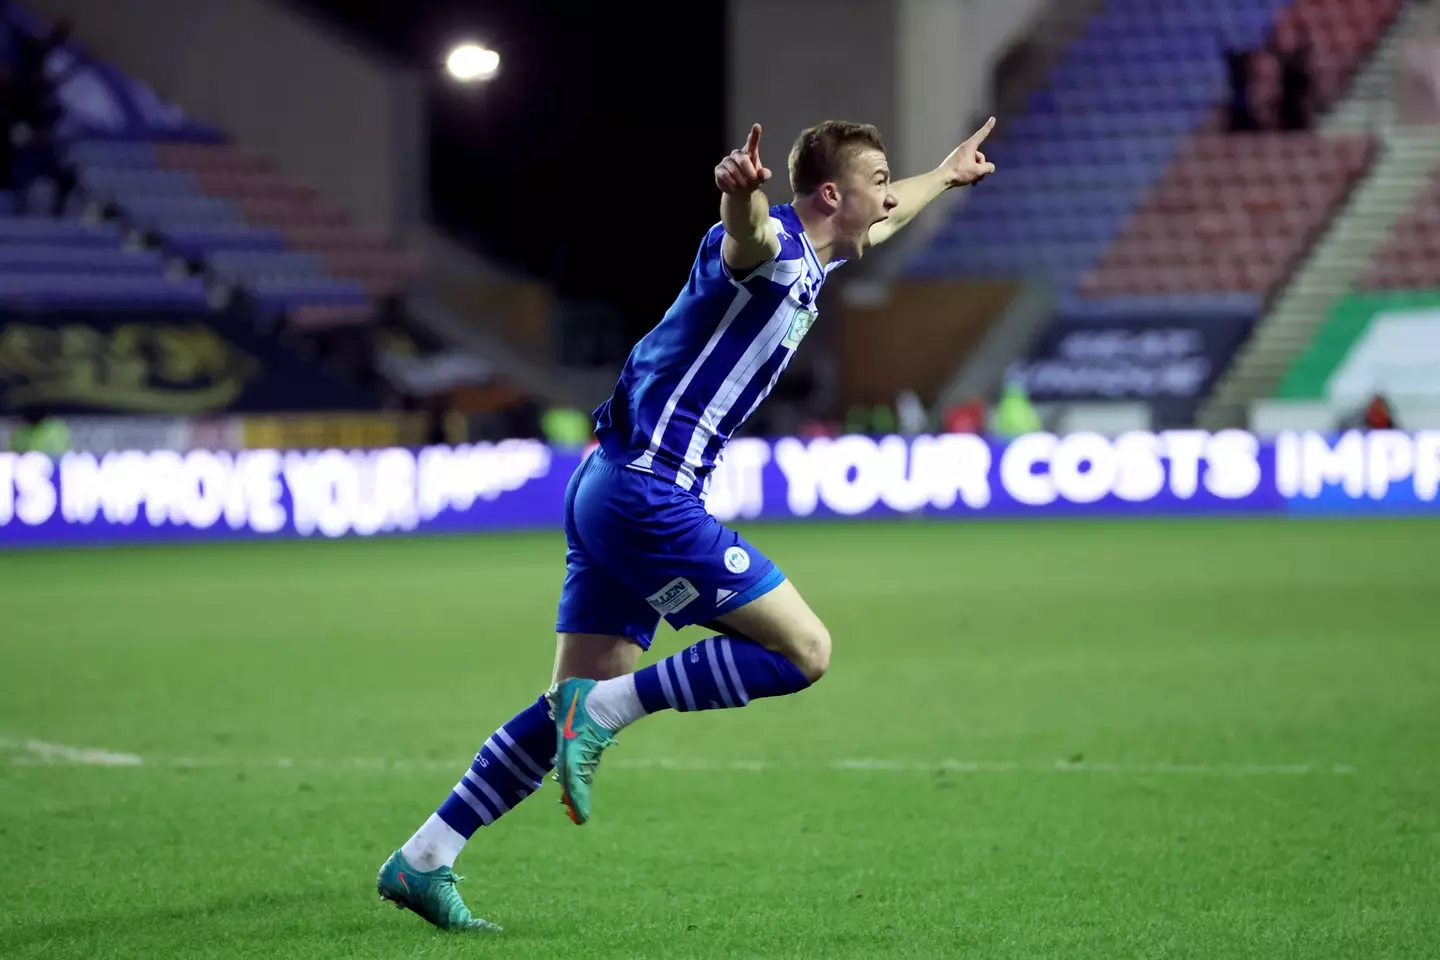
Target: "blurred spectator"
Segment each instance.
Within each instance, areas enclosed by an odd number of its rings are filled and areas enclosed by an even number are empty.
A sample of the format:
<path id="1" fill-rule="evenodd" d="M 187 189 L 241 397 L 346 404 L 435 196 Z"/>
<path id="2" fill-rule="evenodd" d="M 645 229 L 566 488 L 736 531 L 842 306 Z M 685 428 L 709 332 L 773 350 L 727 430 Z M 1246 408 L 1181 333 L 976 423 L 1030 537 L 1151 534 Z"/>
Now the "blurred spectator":
<path id="1" fill-rule="evenodd" d="M 1376 394 L 1367 405 L 1364 418 L 1366 428 L 1373 430 L 1390 430 L 1399 429 L 1388 400 L 1381 394 Z"/>
<path id="2" fill-rule="evenodd" d="M 928 425 L 928 414 L 921 400 L 913 390 L 907 388 L 900 393 L 897 399 L 897 420 L 899 432 L 906 436 L 915 436 L 925 432 Z"/>
<path id="3" fill-rule="evenodd" d="M 12 139 L 14 130 L 21 124 L 21 106 L 13 72 L 8 64 L 0 59 L 0 189 L 12 189 L 14 185 L 14 168 L 15 146 Z"/>
<path id="4" fill-rule="evenodd" d="M 1042 424 L 1038 414 L 1031 403 L 1026 388 L 1020 379 L 1010 379 L 1005 385 L 991 422 L 991 432 L 1000 437 L 1009 439 L 1040 431 Z"/>
<path id="5" fill-rule="evenodd" d="M 898 430 L 898 422 L 895 411 L 887 405 L 877 404 L 872 409 L 870 421 L 872 429 L 875 435 L 884 436 L 895 434 Z"/>
<path id="6" fill-rule="evenodd" d="M 1279 126 L 1284 131 L 1301 131 L 1310 129 L 1313 84 L 1312 45 L 1307 31 L 1302 26 L 1296 25 L 1297 37 L 1286 47 L 1282 47 L 1278 38 L 1272 38 L 1268 50 L 1279 66 L 1280 83 Z"/>
<path id="7" fill-rule="evenodd" d="M 1395 430 L 1400 429 L 1388 400 L 1383 394 L 1375 393 L 1364 406 L 1342 420 L 1338 427 L 1342 430 Z"/>
<path id="8" fill-rule="evenodd" d="M 988 411 L 985 401 L 978 397 L 971 397 L 964 403 L 952 406 L 945 412 L 943 426 L 945 433 L 984 433 Z"/>
<path id="9" fill-rule="evenodd" d="M 62 116 L 56 92 L 57 80 L 47 74 L 46 65 L 52 51 L 70 39 L 70 22 L 62 18 L 43 36 L 33 36 L 4 20 L 4 46 L 13 59 L 14 70 L 0 70 L 0 123 L 3 127 L 4 146 L 0 148 L 0 169 L 5 187 L 25 193 L 38 181 L 49 180 L 55 188 L 51 206 L 52 215 L 60 215 L 77 184 L 74 172 L 61 163 L 54 131 Z M 0 17 L 4 16 L 4 3 L 0 1 Z"/>
<path id="10" fill-rule="evenodd" d="M 428 399 L 424 404 L 426 423 L 425 444 L 432 446 L 448 445 L 454 442 L 453 429 L 454 424 L 450 415 L 451 409 L 444 396 Z"/>
<path id="11" fill-rule="evenodd" d="M 806 419 L 801 424 L 797 435 L 806 439 L 821 438 L 819 437 L 832 438 L 840 436 L 842 432 L 841 425 L 832 421 L 817 419 Z"/>
<path id="12" fill-rule="evenodd" d="M 1234 132 L 1247 132 L 1259 129 L 1251 98 L 1251 69 L 1254 55 L 1252 50 L 1239 48 L 1227 39 L 1222 42 L 1222 49 L 1226 64 L 1229 89 L 1229 131 Z"/>
<path id="13" fill-rule="evenodd" d="M 12 431 L 10 439 L 10 450 L 17 453 L 38 452 L 57 457 L 68 451 L 71 443 L 70 431 L 65 422 L 41 407 L 31 406 L 23 409 L 21 426 Z"/>
<path id="14" fill-rule="evenodd" d="M 880 436 L 894 434 L 898 428 L 895 412 L 883 403 L 871 406 L 858 404 L 851 407 L 847 412 L 844 428 L 844 433 L 863 435 Z"/>
<path id="15" fill-rule="evenodd" d="M 551 407 L 545 411 L 542 417 L 542 426 L 546 439 L 551 445 L 563 449 L 584 449 L 593 439 L 593 424 L 590 415 L 578 409 L 567 407 Z"/>

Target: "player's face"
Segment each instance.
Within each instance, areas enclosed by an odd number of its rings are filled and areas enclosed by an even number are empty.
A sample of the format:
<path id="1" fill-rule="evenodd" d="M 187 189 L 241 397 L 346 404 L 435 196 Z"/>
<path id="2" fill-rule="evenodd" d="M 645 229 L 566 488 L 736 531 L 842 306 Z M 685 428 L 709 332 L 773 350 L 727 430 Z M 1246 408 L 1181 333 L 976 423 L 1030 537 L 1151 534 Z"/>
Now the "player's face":
<path id="1" fill-rule="evenodd" d="M 837 184 L 839 191 L 838 209 L 835 217 L 836 233 L 841 255 L 847 258 L 858 258 L 869 247 L 869 231 L 876 224 L 885 220 L 898 202 L 892 191 L 889 166 L 884 153 L 872 148 L 865 148 L 853 156 L 844 177 Z"/>

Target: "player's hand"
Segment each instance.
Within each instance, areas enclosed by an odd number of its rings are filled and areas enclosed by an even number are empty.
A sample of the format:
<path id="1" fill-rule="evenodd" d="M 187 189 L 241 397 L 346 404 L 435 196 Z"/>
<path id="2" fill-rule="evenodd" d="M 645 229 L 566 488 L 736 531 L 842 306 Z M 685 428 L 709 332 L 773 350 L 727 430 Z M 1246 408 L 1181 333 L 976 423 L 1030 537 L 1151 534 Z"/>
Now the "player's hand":
<path id="1" fill-rule="evenodd" d="M 752 125 L 745 146 L 731 152 L 715 169 L 716 186 L 725 194 L 747 194 L 756 190 L 771 177 L 771 171 L 762 165 L 759 154 L 759 145 L 762 131 L 759 123 Z"/>
<path id="2" fill-rule="evenodd" d="M 941 169 L 948 187 L 967 186 L 978 182 L 996 169 L 994 164 L 987 161 L 985 156 L 979 149 L 996 124 L 995 118 L 991 117 L 986 124 L 953 151 L 942 164 Z"/>

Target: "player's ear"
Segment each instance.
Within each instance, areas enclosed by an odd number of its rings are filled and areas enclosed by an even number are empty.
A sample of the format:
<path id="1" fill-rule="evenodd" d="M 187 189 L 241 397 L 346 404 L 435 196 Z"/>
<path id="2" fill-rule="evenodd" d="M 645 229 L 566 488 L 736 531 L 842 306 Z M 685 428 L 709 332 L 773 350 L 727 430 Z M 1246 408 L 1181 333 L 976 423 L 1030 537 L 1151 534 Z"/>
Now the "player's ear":
<path id="1" fill-rule="evenodd" d="M 829 210 L 837 209 L 839 205 L 839 192 L 837 184 L 833 182 L 824 182 L 819 189 L 819 196 Z"/>

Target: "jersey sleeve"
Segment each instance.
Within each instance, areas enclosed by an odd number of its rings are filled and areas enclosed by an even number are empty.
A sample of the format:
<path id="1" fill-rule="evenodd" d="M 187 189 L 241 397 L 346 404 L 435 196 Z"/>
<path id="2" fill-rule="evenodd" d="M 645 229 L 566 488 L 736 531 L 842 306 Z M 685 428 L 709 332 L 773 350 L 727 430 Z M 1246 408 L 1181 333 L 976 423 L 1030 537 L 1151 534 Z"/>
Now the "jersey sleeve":
<path id="1" fill-rule="evenodd" d="M 804 274 L 805 249 L 800 239 L 789 233 L 781 220 L 772 215 L 770 223 L 780 241 L 780 250 L 767 261 L 740 274 L 733 271 L 723 260 L 723 248 L 724 228 L 723 223 L 718 223 L 708 232 L 705 245 L 707 258 L 712 260 L 716 268 L 725 278 L 742 287 L 748 287 L 757 282 L 777 283 L 788 287 Z"/>

